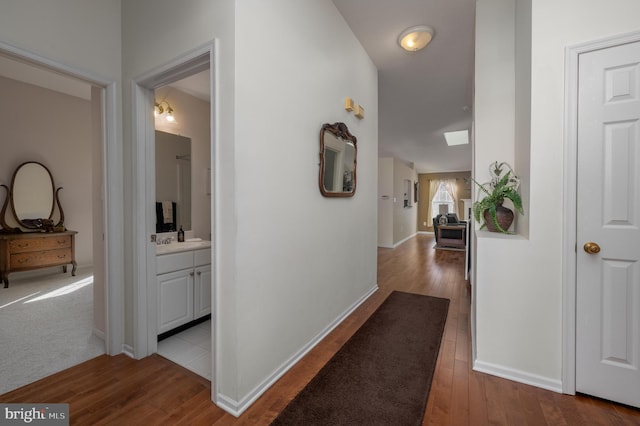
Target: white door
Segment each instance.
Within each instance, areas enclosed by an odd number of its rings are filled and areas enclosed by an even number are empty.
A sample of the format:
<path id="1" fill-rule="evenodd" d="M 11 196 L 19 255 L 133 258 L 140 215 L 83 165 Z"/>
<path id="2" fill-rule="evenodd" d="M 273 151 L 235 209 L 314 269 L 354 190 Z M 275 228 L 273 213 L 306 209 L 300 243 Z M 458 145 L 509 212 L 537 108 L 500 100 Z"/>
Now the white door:
<path id="1" fill-rule="evenodd" d="M 578 155 L 576 341 L 576 391 L 635 406 L 640 407 L 640 128 L 640 41 L 581 54 L 579 58 L 578 124 Z"/>

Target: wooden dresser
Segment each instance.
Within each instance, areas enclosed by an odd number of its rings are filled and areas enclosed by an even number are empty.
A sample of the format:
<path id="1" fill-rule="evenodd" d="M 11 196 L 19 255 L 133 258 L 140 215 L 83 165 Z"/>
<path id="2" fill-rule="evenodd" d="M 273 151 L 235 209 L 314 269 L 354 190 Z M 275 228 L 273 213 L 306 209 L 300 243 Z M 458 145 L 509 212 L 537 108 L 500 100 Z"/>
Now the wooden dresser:
<path id="1" fill-rule="evenodd" d="M 75 239 L 76 231 L 66 231 L 62 232 L 32 232 L 0 234 L 0 283 L 4 282 L 5 289 L 9 286 L 8 276 L 10 272 L 15 272 L 55 266 L 63 266 L 63 272 L 67 273 L 67 265 L 74 265 L 71 274 L 75 275 L 77 265 L 75 259 Z"/>

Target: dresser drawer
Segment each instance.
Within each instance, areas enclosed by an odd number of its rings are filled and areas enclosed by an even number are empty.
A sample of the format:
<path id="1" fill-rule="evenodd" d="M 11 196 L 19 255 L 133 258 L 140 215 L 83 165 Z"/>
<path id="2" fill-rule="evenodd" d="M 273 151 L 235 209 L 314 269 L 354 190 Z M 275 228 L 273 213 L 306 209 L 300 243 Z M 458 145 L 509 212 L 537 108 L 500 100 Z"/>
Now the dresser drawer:
<path id="1" fill-rule="evenodd" d="M 17 239 L 9 241 L 10 251 L 12 254 L 19 253 L 25 253 L 37 251 L 67 248 L 71 247 L 71 243 L 72 239 L 70 235 L 59 235 L 61 236 L 24 239 Z"/>
<path id="2" fill-rule="evenodd" d="M 27 268 L 61 265 L 72 263 L 73 259 L 71 250 L 68 248 L 54 250 L 40 251 L 25 253 L 12 254 L 10 258 L 10 266 L 12 270 L 15 270 Z"/>

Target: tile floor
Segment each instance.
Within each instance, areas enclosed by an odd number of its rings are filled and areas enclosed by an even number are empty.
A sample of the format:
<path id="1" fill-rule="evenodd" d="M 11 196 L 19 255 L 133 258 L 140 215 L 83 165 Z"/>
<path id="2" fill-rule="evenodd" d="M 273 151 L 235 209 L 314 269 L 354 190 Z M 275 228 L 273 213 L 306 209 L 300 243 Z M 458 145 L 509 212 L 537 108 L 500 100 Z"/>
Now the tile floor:
<path id="1" fill-rule="evenodd" d="M 211 381 L 211 321 L 206 321 L 161 341 L 158 344 L 158 354 L 182 366 Z"/>

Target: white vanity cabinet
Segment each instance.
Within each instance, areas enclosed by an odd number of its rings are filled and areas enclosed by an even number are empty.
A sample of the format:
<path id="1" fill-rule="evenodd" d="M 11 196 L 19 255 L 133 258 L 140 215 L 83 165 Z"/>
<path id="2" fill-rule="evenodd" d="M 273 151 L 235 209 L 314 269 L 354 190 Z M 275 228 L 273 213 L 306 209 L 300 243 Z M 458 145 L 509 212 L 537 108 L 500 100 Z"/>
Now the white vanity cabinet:
<path id="1" fill-rule="evenodd" d="M 157 256 L 158 326 L 158 335 L 211 313 L 211 290 L 212 276 L 210 260 L 211 256 L 211 249 L 202 249 L 166 254 Z"/>
<path id="2" fill-rule="evenodd" d="M 211 291 L 212 275 L 211 266 L 208 265 L 195 268 L 194 297 L 194 320 L 211 313 Z"/>

